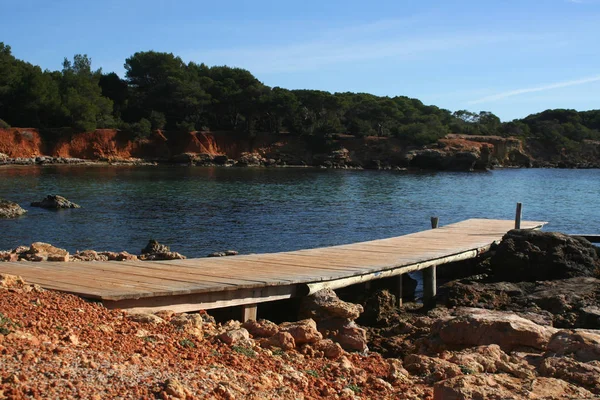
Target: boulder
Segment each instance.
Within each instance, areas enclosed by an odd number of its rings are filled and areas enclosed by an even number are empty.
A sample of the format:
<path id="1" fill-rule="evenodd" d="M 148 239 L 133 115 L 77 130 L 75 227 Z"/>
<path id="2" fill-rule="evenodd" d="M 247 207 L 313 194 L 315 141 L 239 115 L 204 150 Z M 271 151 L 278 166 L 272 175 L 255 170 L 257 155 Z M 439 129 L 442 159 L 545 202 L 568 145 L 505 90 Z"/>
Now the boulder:
<path id="1" fill-rule="evenodd" d="M 364 310 L 362 305 L 350 303 L 340 300 L 334 291 L 330 289 L 323 289 L 310 296 L 303 297 L 300 308 L 300 315 L 304 318 L 311 318 L 318 321 L 334 318 L 346 319 L 350 321 L 357 319 Z"/>
<path id="2" fill-rule="evenodd" d="M 397 318 L 397 301 L 396 296 L 391 293 L 387 290 L 378 290 L 370 296 L 367 299 L 364 307 L 365 311 L 359 318 L 358 322 L 364 325 L 371 326 L 387 326 L 389 323 Z"/>
<path id="3" fill-rule="evenodd" d="M 588 241 L 582 238 L 568 236 L 560 233 L 531 230 L 511 230 L 502 239 L 490 261 L 494 279 L 498 281 L 518 282 L 527 281 L 553 280 L 577 277 L 594 277 L 600 269 L 600 257 L 597 248 Z"/>
<path id="4" fill-rule="evenodd" d="M 20 253 L 20 259 L 31 261 L 53 261 L 66 262 L 70 260 L 69 252 L 64 249 L 57 248 L 47 243 L 39 242 L 34 242 L 26 252 Z"/>
<path id="5" fill-rule="evenodd" d="M 432 327 L 432 334 L 437 334 L 442 342 L 448 345 L 475 346 L 497 344 L 504 350 L 510 350 L 521 347 L 530 347 L 536 349 L 545 349 L 550 339 L 557 329 L 536 324 L 513 313 L 474 308 L 460 308 L 455 311 L 455 316 L 438 320 Z"/>
<path id="6" fill-rule="evenodd" d="M 0 198 L 0 218 L 15 218 L 20 216 L 26 213 L 27 211 L 19 206 L 17 203 L 1 199 Z"/>
<path id="7" fill-rule="evenodd" d="M 597 394 L 600 394 L 600 366 L 584 363 L 565 357 L 550 357 L 543 360 L 538 370 L 543 376 L 561 379 L 576 385 L 581 386 Z"/>
<path id="8" fill-rule="evenodd" d="M 11 251 L 0 251 L 0 261 L 7 262 L 13 262 L 18 261 L 19 257 L 19 254 Z"/>
<path id="9" fill-rule="evenodd" d="M 491 345 L 481 346 L 470 348 L 454 353 L 448 357 L 444 356 L 449 361 L 459 366 L 464 374 L 489 373 L 497 373 L 504 372 L 520 378 L 531 378 L 535 377 L 534 368 L 522 358 L 512 357 L 505 353 L 498 345 L 493 344 Z"/>
<path id="10" fill-rule="evenodd" d="M 418 354 L 412 354 L 405 357 L 404 362 L 404 368 L 412 374 L 423 377 L 427 382 L 431 383 L 455 377 L 463 374 L 459 366 L 448 361 L 441 359 Z"/>
<path id="11" fill-rule="evenodd" d="M 462 375 L 436 383 L 434 387 L 434 400 L 455 400 L 472 399 L 476 400 L 495 399 L 510 399 L 514 400 L 537 399 L 582 399 L 595 398 L 592 393 L 562 380 L 551 378 L 522 379 L 503 374 L 477 374 L 475 375 Z"/>
<path id="12" fill-rule="evenodd" d="M 72 261 L 87 261 L 85 262 L 94 261 L 108 261 L 108 257 L 106 255 L 102 255 L 97 252 L 93 250 L 83 250 L 85 251 L 80 251 L 74 254 L 71 258 Z"/>
<path id="13" fill-rule="evenodd" d="M 559 356 L 565 355 L 569 355 L 580 361 L 584 362 L 600 360 L 600 331 L 596 330 L 577 329 L 573 330 L 562 330 L 553 335 L 550 340 L 547 347 L 549 352 Z"/>
<path id="14" fill-rule="evenodd" d="M 173 315 L 169 322 L 180 330 L 190 335 L 194 336 L 198 338 L 203 338 L 203 319 L 201 315 L 197 314 L 184 314 Z"/>
<path id="15" fill-rule="evenodd" d="M 333 359 L 337 359 L 343 355 L 344 351 L 340 345 L 340 344 L 336 343 L 329 339 L 324 339 L 314 344 L 314 349 L 317 351 L 321 351 L 326 358 Z"/>
<path id="16" fill-rule="evenodd" d="M 134 261 L 139 259 L 137 255 L 133 255 L 125 251 L 121 251 L 123 252 L 101 252 L 100 251 L 99 256 L 103 257 L 107 257 L 108 261 Z"/>
<path id="17" fill-rule="evenodd" d="M 270 337 L 261 339 L 259 343 L 263 347 L 268 348 L 272 348 L 274 347 L 279 348 L 285 351 L 291 350 L 296 347 L 296 343 L 293 336 L 288 332 L 279 332 Z"/>
<path id="18" fill-rule="evenodd" d="M 311 319 L 305 319 L 300 321 L 294 322 L 285 322 L 279 325 L 280 332 L 289 332 L 294 339 L 296 345 L 301 345 L 305 343 L 314 343 L 319 341 L 324 338 L 321 333 L 317 329 L 317 325 L 315 321 Z"/>
<path id="19" fill-rule="evenodd" d="M 158 241 L 151 239 L 146 246 L 141 250 L 141 254 L 146 254 L 165 253 L 170 252 L 170 248 L 168 246 L 160 244 Z"/>
<path id="20" fill-rule="evenodd" d="M 138 258 L 143 261 L 173 260 L 176 259 L 185 259 L 186 257 L 180 254 L 175 252 L 171 252 L 169 247 L 161 244 L 155 240 L 150 240 L 146 246 L 146 247 L 142 249 L 141 254 Z"/>
<path id="21" fill-rule="evenodd" d="M 325 336 L 334 340 L 340 344 L 343 349 L 350 351 L 356 351 L 364 353 L 368 351 L 368 343 L 366 334 L 366 330 L 358 326 L 352 321 L 351 321 L 343 325 L 332 331 L 327 331 Z"/>
<path id="22" fill-rule="evenodd" d="M 80 208 L 80 206 L 68 200 L 62 196 L 58 195 L 47 195 L 43 200 L 36 202 L 32 202 L 31 206 L 35 207 L 39 207 L 49 209 L 61 209 Z"/>
<path id="23" fill-rule="evenodd" d="M 219 337 L 220 340 L 229 345 L 232 345 L 238 343 L 247 343 L 250 339 L 249 332 L 244 328 L 237 329 L 233 329 L 222 333 Z"/>
<path id="24" fill-rule="evenodd" d="M 251 335 L 255 337 L 271 337 L 279 332 L 279 326 L 272 322 L 264 319 L 261 319 L 257 321 L 252 320 L 246 321 L 243 325 L 243 327 L 248 330 Z"/>
<path id="25" fill-rule="evenodd" d="M 19 288 L 25 285 L 26 284 L 24 280 L 19 276 L 7 274 L 4 274 L 0 273 L 0 288 L 6 289 L 15 288 Z"/>

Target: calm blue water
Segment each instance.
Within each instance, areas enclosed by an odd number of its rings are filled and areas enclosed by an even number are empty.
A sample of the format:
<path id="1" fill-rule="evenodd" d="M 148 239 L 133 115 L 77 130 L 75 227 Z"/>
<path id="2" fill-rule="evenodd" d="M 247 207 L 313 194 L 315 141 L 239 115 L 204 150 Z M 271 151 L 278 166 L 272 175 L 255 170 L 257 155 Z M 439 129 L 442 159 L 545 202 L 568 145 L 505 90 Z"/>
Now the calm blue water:
<path id="1" fill-rule="evenodd" d="M 546 229 L 574 233 L 600 233 L 600 170 L 567 170 L 545 169 L 501 170 L 482 173 L 428 173 L 295 169 L 256 169 L 180 167 L 87 167 L 52 166 L 0 168 L 0 197 L 16 201 L 29 211 L 26 216 L 13 220 L 0 220 L 0 250 L 42 241 L 73 251 L 87 249 L 138 252 L 152 238 L 189 257 L 202 256 L 217 250 L 235 249 L 243 253 L 273 252 L 348 243 L 400 235 L 430 228 L 429 216 L 439 215 L 441 225 L 475 217 L 514 219 L 515 202 L 523 202 L 523 218 L 550 221 Z M 52 211 L 29 207 L 29 203 L 52 193 L 60 194 L 81 205 L 83 209 Z"/>

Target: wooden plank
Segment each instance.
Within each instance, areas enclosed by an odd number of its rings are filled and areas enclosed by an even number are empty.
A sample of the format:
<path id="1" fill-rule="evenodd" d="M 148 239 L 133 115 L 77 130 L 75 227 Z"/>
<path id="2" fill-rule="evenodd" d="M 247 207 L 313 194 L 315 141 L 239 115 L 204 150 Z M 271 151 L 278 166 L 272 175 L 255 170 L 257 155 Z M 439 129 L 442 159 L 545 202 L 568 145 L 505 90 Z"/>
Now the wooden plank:
<path id="1" fill-rule="evenodd" d="M 233 292 L 232 291 L 191 294 L 178 296 L 167 296 L 139 299 L 128 299 L 113 301 L 109 299 L 103 300 L 103 304 L 110 309 L 120 308 L 121 309 L 126 309 L 132 312 L 154 312 L 162 310 L 172 310 L 178 313 L 184 312 L 188 312 L 258 303 L 287 299 L 295 296 L 297 289 L 295 285 L 251 289 L 243 289 Z"/>

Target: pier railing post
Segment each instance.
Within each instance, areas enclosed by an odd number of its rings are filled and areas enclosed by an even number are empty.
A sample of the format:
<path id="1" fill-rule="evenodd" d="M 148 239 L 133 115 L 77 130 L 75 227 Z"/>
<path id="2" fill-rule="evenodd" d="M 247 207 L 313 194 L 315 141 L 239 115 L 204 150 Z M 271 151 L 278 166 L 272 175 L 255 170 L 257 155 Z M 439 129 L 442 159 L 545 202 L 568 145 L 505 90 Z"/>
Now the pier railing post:
<path id="1" fill-rule="evenodd" d="M 521 229 L 521 225 L 522 209 L 522 203 L 518 202 L 516 206 L 515 225 L 515 229 Z"/>
<path id="2" fill-rule="evenodd" d="M 425 306 L 430 306 L 434 303 L 437 290 L 436 287 L 436 268 L 434 265 L 423 270 L 423 302 Z M 438 229 L 439 217 L 431 217 L 431 223 L 432 229 Z"/>

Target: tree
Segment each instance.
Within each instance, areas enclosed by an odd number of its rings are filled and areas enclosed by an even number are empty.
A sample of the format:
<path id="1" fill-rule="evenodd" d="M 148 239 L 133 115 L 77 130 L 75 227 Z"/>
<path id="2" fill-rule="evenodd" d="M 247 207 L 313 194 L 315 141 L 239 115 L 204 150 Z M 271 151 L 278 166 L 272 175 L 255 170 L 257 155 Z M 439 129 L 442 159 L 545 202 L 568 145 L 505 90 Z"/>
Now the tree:
<path id="1" fill-rule="evenodd" d="M 77 130 L 86 131 L 90 131 L 94 130 L 98 127 L 107 127 L 105 126 L 99 126 L 99 122 L 112 121 L 113 104 L 111 100 L 102 96 L 102 90 L 99 84 L 100 78 L 102 74 L 100 69 L 92 71 L 91 66 L 92 60 L 86 55 L 76 54 L 72 62 L 65 57 L 63 64 L 63 68 L 59 84 L 62 103 L 62 107 L 69 121 L 71 126 Z"/>

